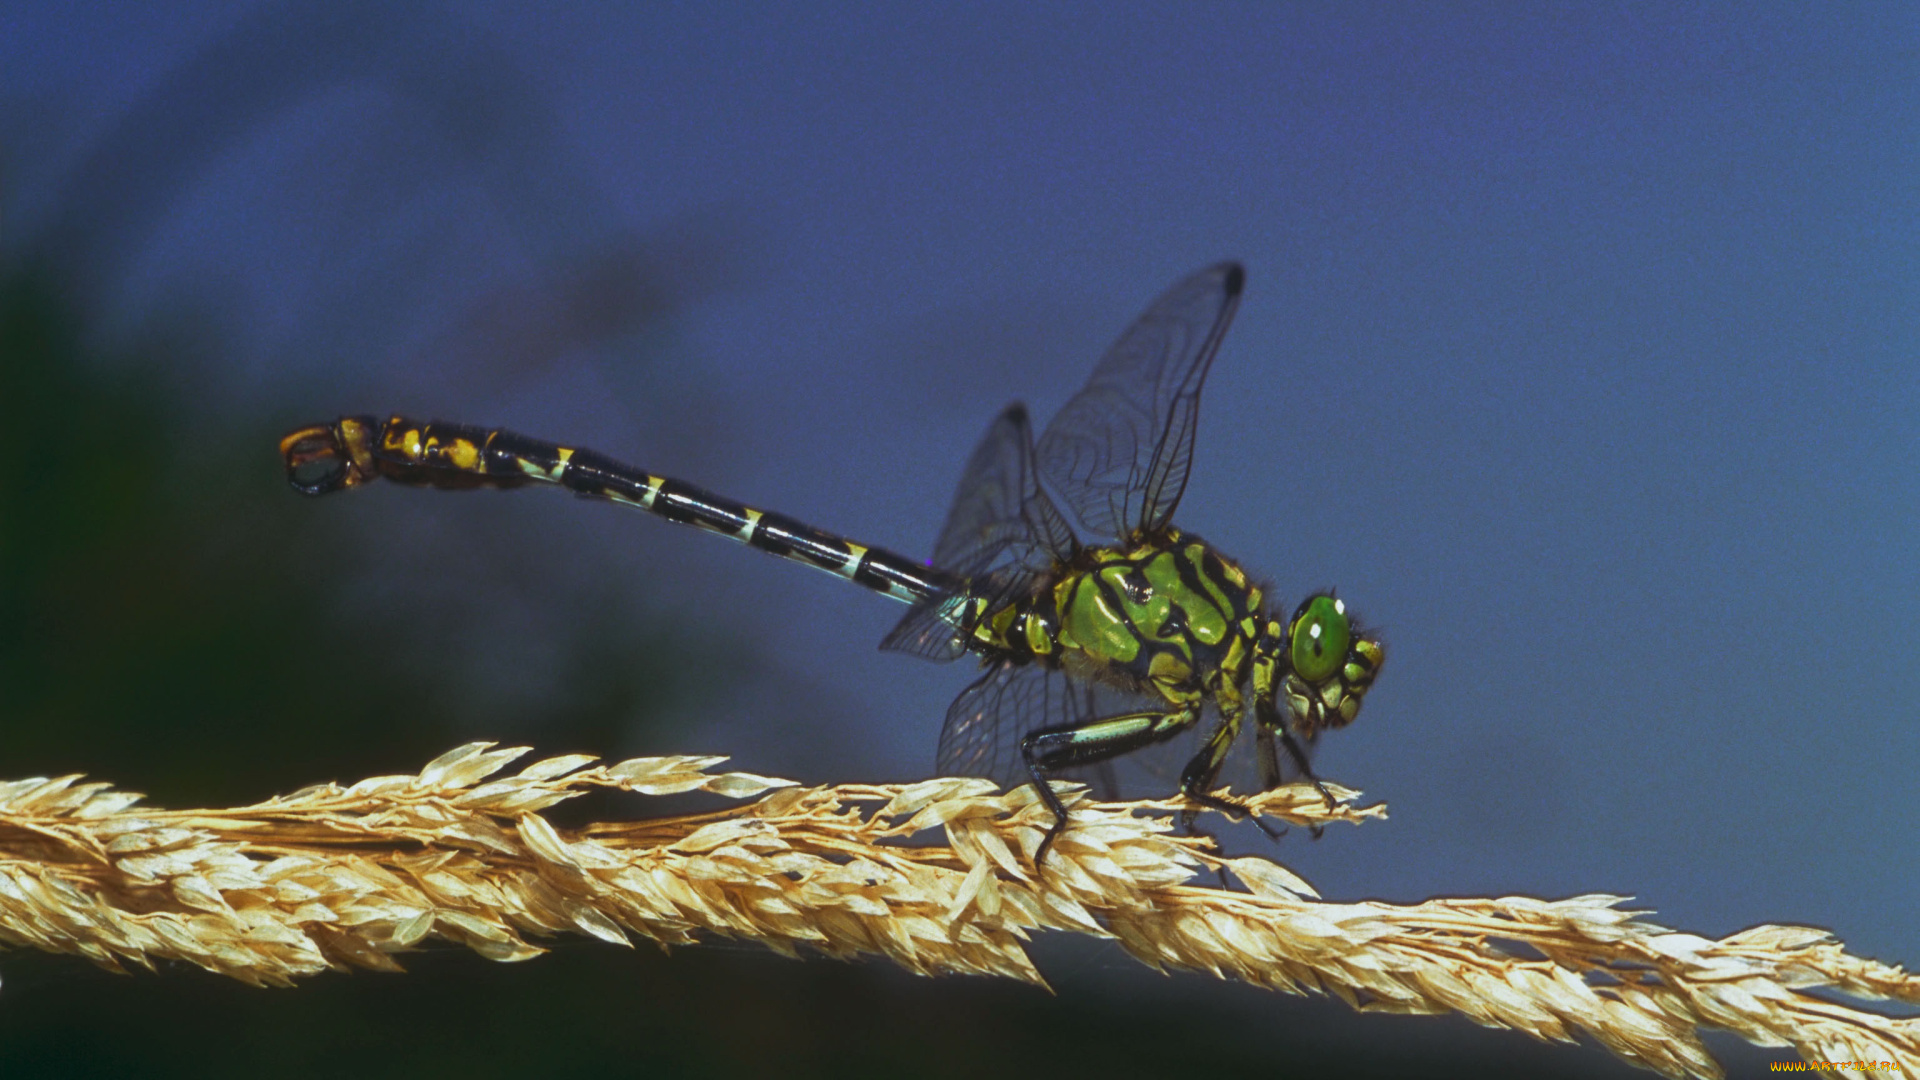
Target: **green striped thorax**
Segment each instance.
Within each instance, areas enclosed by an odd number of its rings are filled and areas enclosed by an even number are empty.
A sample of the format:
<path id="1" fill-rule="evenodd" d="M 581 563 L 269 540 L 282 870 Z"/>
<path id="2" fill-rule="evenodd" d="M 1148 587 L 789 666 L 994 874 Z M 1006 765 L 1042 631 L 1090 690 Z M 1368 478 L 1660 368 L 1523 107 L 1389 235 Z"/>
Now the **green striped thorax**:
<path id="1" fill-rule="evenodd" d="M 1178 691 L 1219 671 L 1234 677 L 1243 671 L 1259 629 L 1260 591 L 1238 567 L 1217 555 L 1205 543 L 1168 528 L 1162 535 L 1143 538 L 1124 548 L 1092 548 L 1083 552 L 1084 567 L 1067 571 L 1052 585 L 1051 605 L 1058 613 L 1058 644 L 1095 664 L 1145 680 L 1175 701 L 1184 697 Z"/>
<path id="2" fill-rule="evenodd" d="M 1267 612 L 1262 590 L 1236 565 L 1201 540 L 1169 526 L 1153 534 L 1137 535 L 1121 546 L 1085 548 L 1043 578 L 1033 594 L 990 610 L 979 609 L 973 632 L 975 648 L 1029 655 L 1081 675 L 1151 693 L 1183 706 L 1216 695 L 1238 702 L 1242 685 L 1251 674 L 1254 700 L 1273 704 L 1284 695 L 1294 732 L 1305 737 L 1352 722 L 1384 658 L 1381 643 L 1356 629 L 1342 602 L 1328 593 L 1310 596 L 1284 624 Z"/>

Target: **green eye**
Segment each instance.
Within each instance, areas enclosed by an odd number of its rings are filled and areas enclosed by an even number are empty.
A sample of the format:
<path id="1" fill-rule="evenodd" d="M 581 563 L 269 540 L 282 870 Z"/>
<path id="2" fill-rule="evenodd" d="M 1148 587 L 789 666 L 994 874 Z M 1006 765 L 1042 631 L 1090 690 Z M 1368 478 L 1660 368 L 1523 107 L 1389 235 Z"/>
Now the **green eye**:
<path id="1" fill-rule="evenodd" d="M 1350 642 L 1350 624 L 1344 612 L 1344 604 L 1331 596 L 1321 595 L 1308 600 L 1296 614 L 1291 633 L 1291 661 L 1295 673 L 1306 682 L 1318 684 L 1335 675 L 1345 662 Z"/>

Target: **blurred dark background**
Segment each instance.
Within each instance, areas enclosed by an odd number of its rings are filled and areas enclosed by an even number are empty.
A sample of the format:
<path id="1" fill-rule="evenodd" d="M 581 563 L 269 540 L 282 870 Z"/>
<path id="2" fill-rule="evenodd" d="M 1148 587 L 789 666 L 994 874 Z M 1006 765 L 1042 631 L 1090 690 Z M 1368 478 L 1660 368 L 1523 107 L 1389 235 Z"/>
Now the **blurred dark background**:
<path id="1" fill-rule="evenodd" d="M 1390 661 L 1358 725 L 1324 740 L 1319 771 L 1392 804 L 1394 819 L 1274 851 L 1333 899 L 1628 892 L 1666 924 L 1715 937 L 1768 920 L 1831 927 L 1858 953 L 1913 965 L 1919 768 L 1920 404 L 1920 22 L 1909 7 L 1207 5 L 548 6 L 195 3 L 128 9 L 0 3 L 0 770 L 2 776 L 89 772 L 175 806 L 245 802 L 316 781 L 413 770 L 452 744 L 481 737 L 598 754 L 730 753 L 739 767 L 814 782 L 927 776 L 941 715 L 968 674 L 873 650 L 900 611 L 858 589 L 641 516 L 544 492 L 445 494 L 389 489 L 310 503 L 285 490 L 273 447 L 285 428 L 350 412 L 437 414 L 578 443 L 903 552 L 928 550 L 968 448 L 1009 399 L 1049 417 L 1129 319 L 1174 278 L 1221 257 L 1246 261 L 1250 288 L 1211 382 L 1182 522 L 1268 576 L 1286 602 L 1331 582 L 1388 635 Z M 1108 946 L 1043 941 L 1039 959 L 1059 993 L 715 946 L 660 953 L 562 941 L 554 955 L 511 967 L 449 949 L 411 957 L 409 976 L 323 976 L 291 992 L 249 990 L 185 968 L 117 978 L 69 958 L 0 953 L 0 1075 L 652 1075 L 919 1073 L 1636 1075 L 1595 1049 L 1556 1050 L 1459 1021 L 1358 1017 L 1341 1005 L 1146 973 Z M 1734 1076 L 1782 1054 L 1717 1042 Z"/>

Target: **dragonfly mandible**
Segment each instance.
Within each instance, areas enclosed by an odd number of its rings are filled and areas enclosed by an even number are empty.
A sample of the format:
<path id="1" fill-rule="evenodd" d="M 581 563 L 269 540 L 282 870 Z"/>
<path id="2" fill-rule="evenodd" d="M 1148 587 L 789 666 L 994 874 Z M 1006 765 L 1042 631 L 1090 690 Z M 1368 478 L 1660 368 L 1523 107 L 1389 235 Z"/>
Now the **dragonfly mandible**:
<path id="1" fill-rule="evenodd" d="M 629 505 L 831 573 L 913 606 L 880 647 L 937 660 L 976 655 L 986 670 L 952 702 L 941 731 L 937 764 L 941 773 L 1031 782 L 1054 818 L 1034 854 L 1038 866 L 1068 826 L 1068 809 L 1050 781 L 1067 770 L 1103 763 L 1212 723 L 1180 775 L 1179 789 L 1190 803 L 1244 816 L 1244 802 L 1211 789 L 1251 711 L 1262 788 L 1281 783 L 1280 751 L 1318 788 L 1305 751 L 1321 731 L 1351 724 L 1384 662 L 1384 650 L 1331 591 L 1310 594 L 1286 616 L 1237 563 L 1170 521 L 1189 479 L 1201 388 L 1241 297 L 1245 272 L 1229 261 L 1176 282 L 1128 328 L 1035 442 L 1025 408 L 1016 403 L 998 415 L 969 460 L 930 563 L 869 546 L 594 453 L 493 429 L 435 421 L 354 416 L 293 431 L 280 444 L 291 485 L 305 495 L 322 495 L 379 479 L 449 489 L 553 483 L 583 496 Z M 1069 524 L 1048 489 L 1072 512 L 1088 542 Z"/>

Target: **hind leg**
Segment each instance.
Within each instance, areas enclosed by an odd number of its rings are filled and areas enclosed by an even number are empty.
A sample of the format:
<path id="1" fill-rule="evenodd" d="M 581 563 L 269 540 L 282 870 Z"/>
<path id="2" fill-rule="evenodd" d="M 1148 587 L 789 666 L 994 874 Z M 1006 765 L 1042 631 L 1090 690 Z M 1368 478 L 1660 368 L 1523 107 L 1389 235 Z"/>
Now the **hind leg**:
<path id="1" fill-rule="evenodd" d="M 1066 826 L 1068 812 L 1048 779 L 1049 774 L 1067 768 L 1101 763 L 1170 738 L 1192 726 L 1200 717 L 1199 703 L 1191 703 L 1171 711 L 1124 714 L 1079 724 L 1035 731 L 1022 738 L 1021 749 L 1026 767 L 1042 800 L 1055 817 L 1035 857 L 1038 866 Z"/>

